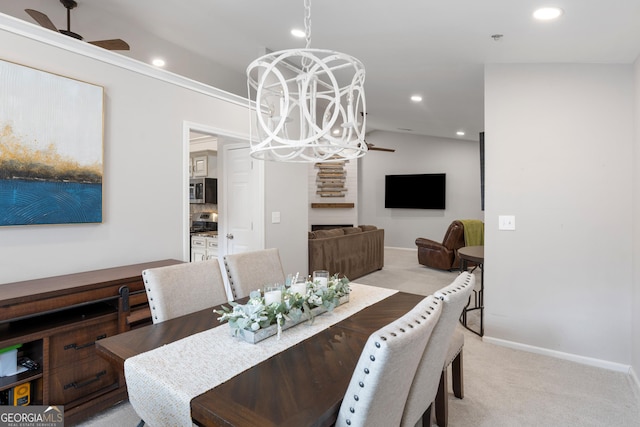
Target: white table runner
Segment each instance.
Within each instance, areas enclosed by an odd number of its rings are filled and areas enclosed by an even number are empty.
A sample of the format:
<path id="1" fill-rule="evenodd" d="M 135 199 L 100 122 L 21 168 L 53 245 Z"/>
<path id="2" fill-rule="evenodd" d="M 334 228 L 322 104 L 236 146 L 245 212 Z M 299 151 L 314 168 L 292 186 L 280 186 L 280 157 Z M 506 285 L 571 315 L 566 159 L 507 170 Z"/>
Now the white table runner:
<path id="1" fill-rule="evenodd" d="M 209 390 L 242 372 L 337 323 L 373 304 L 395 294 L 396 290 L 382 288 L 354 283 L 350 283 L 351 291 L 349 303 L 338 306 L 333 311 L 317 316 L 311 326 L 308 321 L 283 331 L 280 340 L 273 336 L 253 345 L 231 335 L 229 327 L 225 324 L 127 359 L 124 364 L 125 374 L 130 402 L 138 415 L 151 427 L 174 426 L 192 426 L 190 402 L 193 398 Z"/>

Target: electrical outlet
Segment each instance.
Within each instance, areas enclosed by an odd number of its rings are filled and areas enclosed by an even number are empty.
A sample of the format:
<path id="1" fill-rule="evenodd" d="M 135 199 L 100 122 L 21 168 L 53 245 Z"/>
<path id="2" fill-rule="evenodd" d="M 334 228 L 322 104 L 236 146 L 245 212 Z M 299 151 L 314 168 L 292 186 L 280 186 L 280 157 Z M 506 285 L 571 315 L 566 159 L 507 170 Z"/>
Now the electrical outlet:
<path id="1" fill-rule="evenodd" d="M 500 215 L 499 218 L 499 230 L 515 230 L 515 216 L 509 215 Z"/>

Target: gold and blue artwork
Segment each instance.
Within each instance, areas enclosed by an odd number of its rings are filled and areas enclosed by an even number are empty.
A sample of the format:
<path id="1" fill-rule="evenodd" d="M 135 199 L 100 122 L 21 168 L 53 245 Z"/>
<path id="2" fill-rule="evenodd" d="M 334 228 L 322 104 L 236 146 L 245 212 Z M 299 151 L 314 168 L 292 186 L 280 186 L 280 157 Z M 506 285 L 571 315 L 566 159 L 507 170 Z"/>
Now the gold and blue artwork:
<path id="1" fill-rule="evenodd" d="M 0 226 L 43 224 L 102 223 L 103 141 L 103 87 L 0 60 Z"/>

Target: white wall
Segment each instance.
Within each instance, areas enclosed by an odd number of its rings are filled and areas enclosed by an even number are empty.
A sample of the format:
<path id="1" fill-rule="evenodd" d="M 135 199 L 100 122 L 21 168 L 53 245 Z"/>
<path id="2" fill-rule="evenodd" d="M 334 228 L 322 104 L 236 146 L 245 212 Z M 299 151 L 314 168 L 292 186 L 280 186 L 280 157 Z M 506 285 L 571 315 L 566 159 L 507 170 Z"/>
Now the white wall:
<path id="1" fill-rule="evenodd" d="M 396 152 L 371 151 L 359 160 L 359 174 L 358 191 L 359 197 L 358 212 L 360 224 L 370 224 L 385 229 L 385 246 L 416 249 L 415 239 L 422 236 L 441 242 L 450 223 L 457 219 L 478 219 L 483 220 L 484 216 L 481 209 L 479 145 L 478 141 L 466 141 L 453 139 L 419 136 L 407 134 L 375 131 L 367 135 L 367 141 L 379 147 L 396 148 Z M 384 209 L 385 174 L 439 173 L 446 172 L 446 210 L 398 209 Z"/>
<path id="2" fill-rule="evenodd" d="M 0 58 L 25 65 L 103 86 L 106 100 L 105 104 L 103 208 L 103 224 L 0 227 L 0 283 L 17 281 L 168 258 L 181 259 L 185 234 L 184 205 L 186 201 L 186 151 L 183 146 L 183 121 L 198 123 L 243 135 L 248 133 L 248 115 L 246 106 L 225 101 L 215 97 L 216 89 L 204 87 L 192 90 L 103 62 L 99 58 L 105 52 L 92 46 L 65 39 L 66 43 L 76 43 L 81 51 L 100 52 L 97 59 L 18 35 L 6 29 L 4 17 L 0 15 Z"/>
<path id="3" fill-rule="evenodd" d="M 488 65 L 485 70 L 486 180 L 485 285 L 485 340 L 496 339 L 542 349 L 596 364 L 607 361 L 623 369 L 631 363 L 632 287 L 632 160 L 634 91 L 632 65 Z M 497 217 L 502 214 L 516 215 L 516 231 L 497 231 Z"/>
<path id="4" fill-rule="evenodd" d="M 632 362 L 633 372 L 636 384 L 640 386 L 640 275 L 640 223 L 636 220 L 633 225 L 633 277 L 632 308 Z M 635 126 L 634 145 L 633 168 L 634 172 L 633 177 L 633 218 L 637 218 L 640 211 L 640 57 L 636 60 L 634 68 L 635 98 L 635 108 L 634 112 Z"/>
<path id="5" fill-rule="evenodd" d="M 306 275 L 308 271 L 308 242 L 307 238 L 308 222 L 307 212 L 308 204 L 307 164 L 297 163 L 285 163 L 266 161 L 265 166 L 265 192 L 268 196 L 265 200 L 265 227 L 266 235 L 265 244 L 267 248 L 278 247 L 284 271 L 288 273 Z M 280 214 L 280 223 L 272 221 L 274 212 Z"/>

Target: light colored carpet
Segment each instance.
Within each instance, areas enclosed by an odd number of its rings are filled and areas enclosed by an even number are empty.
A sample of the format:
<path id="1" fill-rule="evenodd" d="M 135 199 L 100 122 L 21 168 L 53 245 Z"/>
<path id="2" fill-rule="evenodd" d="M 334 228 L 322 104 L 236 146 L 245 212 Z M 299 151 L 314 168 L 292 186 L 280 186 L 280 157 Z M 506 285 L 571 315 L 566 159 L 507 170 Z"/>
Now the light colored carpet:
<path id="1" fill-rule="evenodd" d="M 630 376 L 624 374 L 531 353 L 506 348 L 483 342 L 480 337 L 460 327 L 465 332 L 464 361 L 464 399 L 456 399 L 450 391 L 449 402 L 449 427 L 518 427 L 522 426 L 541 427 L 589 427 L 593 426 L 640 427 L 640 392 L 634 386 Z M 385 253 L 385 266 L 382 270 L 357 279 L 358 283 L 391 288 L 424 295 L 428 295 L 449 284 L 458 273 L 434 270 L 418 264 L 416 250 L 386 248 Z M 140 421 L 129 404 L 124 402 L 81 424 L 88 427 L 134 426 Z M 472 315 L 469 324 L 477 329 L 477 316 Z"/>

